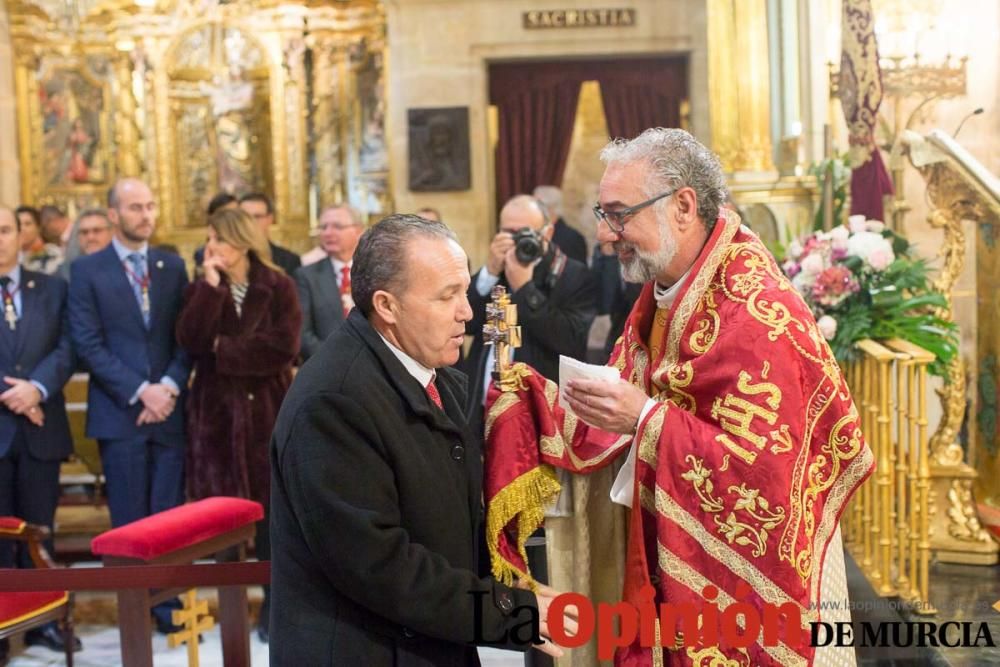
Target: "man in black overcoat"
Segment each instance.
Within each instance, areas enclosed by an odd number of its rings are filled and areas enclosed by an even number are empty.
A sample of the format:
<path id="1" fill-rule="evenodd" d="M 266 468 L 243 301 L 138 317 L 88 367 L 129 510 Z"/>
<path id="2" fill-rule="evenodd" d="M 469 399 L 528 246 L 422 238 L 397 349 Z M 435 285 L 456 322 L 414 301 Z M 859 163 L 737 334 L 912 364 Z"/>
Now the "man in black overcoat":
<path id="1" fill-rule="evenodd" d="M 350 270 L 355 309 L 300 370 L 280 410 L 271 445 L 272 474 L 271 519 L 272 549 L 271 665 L 341 665 L 438 667 L 478 665 L 476 643 L 492 643 L 525 650 L 526 629 L 511 633 L 538 613 L 542 637 L 552 591 L 534 593 L 476 576 L 475 537 L 481 515 L 481 444 L 465 424 L 466 376 L 453 369 L 471 312 L 466 296 L 469 280 L 466 256 L 446 226 L 409 215 L 391 215 L 363 235 Z M 547 642 L 540 648 L 557 655 L 558 648 Z"/>

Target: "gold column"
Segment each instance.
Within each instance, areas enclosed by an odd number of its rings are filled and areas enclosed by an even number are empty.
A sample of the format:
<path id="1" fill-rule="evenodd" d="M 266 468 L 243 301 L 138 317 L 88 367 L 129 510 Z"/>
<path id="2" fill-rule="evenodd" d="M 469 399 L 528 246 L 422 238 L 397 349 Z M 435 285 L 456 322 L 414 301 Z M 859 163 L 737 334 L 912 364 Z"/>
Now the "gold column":
<path id="1" fill-rule="evenodd" d="M 909 378 L 913 364 L 908 355 L 898 355 L 896 369 L 896 444 L 895 467 L 896 495 L 895 511 L 896 531 L 896 544 L 898 551 L 895 559 L 898 566 L 896 585 L 900 595 L 904 596 L 910 591 L 910 579 L 907 568 L 909 531 L 908 514 L 906 510 L 908 506 L 907 465 L 908 454 L 913 452 L 913 443 L 910 437 L 910 416 L 913 411 L 912 399 L 913 395 Z"/>
<path id="2" fill-rule="evenodd" d="M 770 133 L 770 95 L 767 8 L 766 0 L 707 0 L 710 113 L 713 149 L 718 153 L 726 172 L 758 172 L 774 170 Z"/>
<path id="3" fill-rule="evenodd" d="M 929 602 L 929 568 L 931 556 L 930 492 L 931 482 L 930 450 L 927 440 L 927 368 L 934 360 L 934 355 L 908 341 L 893 339 L 885 342 L 887 346 L 899 354 L 907 376 L 907 402 L 909 466 L 897 466 L 897 470 L 906 469 L 908 486 L 910 490 L 909 506 L 909 562 L 904 560 L 901 545 L 897 586 L 900 595 L 912 604 L 915 612 L 919 614 L 933 614 L 937 611 Z"/>

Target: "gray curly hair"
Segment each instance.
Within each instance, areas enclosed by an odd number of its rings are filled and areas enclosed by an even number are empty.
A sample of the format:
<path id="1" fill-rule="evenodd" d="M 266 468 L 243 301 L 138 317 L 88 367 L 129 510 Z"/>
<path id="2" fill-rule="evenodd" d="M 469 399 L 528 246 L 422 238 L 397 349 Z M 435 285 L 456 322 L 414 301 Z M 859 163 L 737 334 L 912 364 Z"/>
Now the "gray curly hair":
<path id="1" fill-rule="evenodd" d="M 721 164 L 717 156 L 685 130 L 674 128 L 649 128 L 632 140 L 618 139 L 612 140 L 601 151 L 600 158 L 606 165 L 644 161 L 650 165 L 649 177 L 643 188 L 649 199 L 667 190 L 690 187 L 694 190 L 697 200 L 697 211 L 706 228 L 711 231 L 719 215 L 719 210 L 728 195 Z M 667 203 L 666 198 L 654 204 L 654 209 L 661 216 Z"/>

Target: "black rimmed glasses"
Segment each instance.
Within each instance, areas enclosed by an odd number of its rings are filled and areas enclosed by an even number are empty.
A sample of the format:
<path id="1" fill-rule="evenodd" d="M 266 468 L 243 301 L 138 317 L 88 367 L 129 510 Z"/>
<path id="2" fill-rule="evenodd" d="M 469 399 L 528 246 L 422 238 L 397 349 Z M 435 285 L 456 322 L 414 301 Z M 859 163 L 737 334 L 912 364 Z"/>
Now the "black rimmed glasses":
<path id="1" fill-rule="evenodd" d="M 614 211 L 605 211 L 599 203 L 594 206 L 592 210 L 598 221 L 602 221 L 606 223 L 612 231 L 619 235 L 623 233 L 625 224 L 629 218 L 643 209 L 664 198 L 671 196 L 677 190 L 670 190 L 638 204 L 622 209 Z"/>

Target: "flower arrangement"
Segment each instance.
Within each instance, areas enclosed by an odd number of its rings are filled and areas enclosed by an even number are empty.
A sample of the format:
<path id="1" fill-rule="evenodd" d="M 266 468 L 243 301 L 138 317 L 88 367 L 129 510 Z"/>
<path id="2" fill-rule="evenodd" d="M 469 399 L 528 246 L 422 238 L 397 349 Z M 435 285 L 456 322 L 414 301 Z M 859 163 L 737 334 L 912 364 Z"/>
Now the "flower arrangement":
<path id="1" fill-rule="evenodd" d="M 866 338 L 877 339 L 901 338 L 920 346 L 937 356 L 929 371 L 942 376 L 948 363 L 958 351 L 957 325 L 940 317 L 940 309 L 948 307 L 944 295 L 934 289 L 930 281 L 927 262 L 910 256 L 910 244 L 876 220 L 865 220 L 864 216 L 851 216 L 846 224 L 827 231 L 818 231 L 789 244 L 782 268 L 813 311 L 822 334 L 828 341 L 838 361 L 845 362 L 855 359 L 855 342 Z"/>

